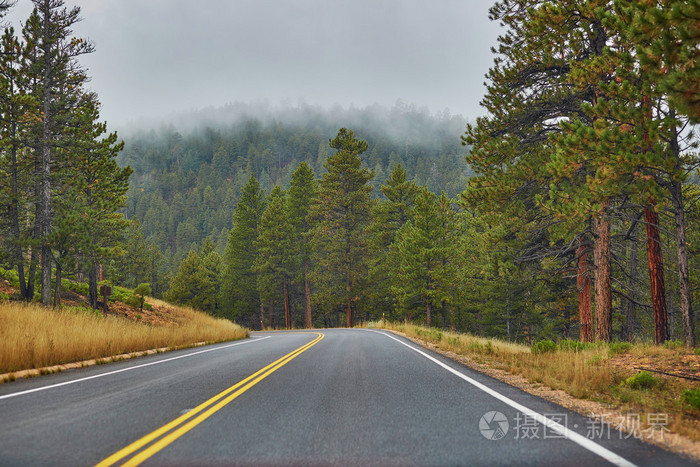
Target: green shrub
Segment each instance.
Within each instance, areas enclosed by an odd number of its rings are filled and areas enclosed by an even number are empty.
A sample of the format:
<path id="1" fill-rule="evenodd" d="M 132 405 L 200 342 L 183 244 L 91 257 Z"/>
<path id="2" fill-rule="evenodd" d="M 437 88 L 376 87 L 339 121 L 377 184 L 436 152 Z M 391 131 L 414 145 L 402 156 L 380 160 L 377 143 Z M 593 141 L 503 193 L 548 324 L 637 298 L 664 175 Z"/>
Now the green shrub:
<path id="1" fill-rule="evenodd" d="M 543 340 L 536 343 L 532 346 L 531 350 L 533 354 L 539 354 L 551 352 L 555 352 L 557 349 L 557 344 L 551 340 Z"/>
<path id="2" fill-rule="evenodd" d="M 640 371 L 640 372 L 626 379 L 626 384 L 633 389 L 649 389 L 655 386 L 659 383 L 659 379 L 653 376 L 650 372 L 646 371 Z"/>
<path id="3" fill-rule="evenodd" d="M 11 297 L 7 294 L 2 292 L 0 292 L 0 300 L 9 300 L 10 298 Z"/>
<path id="4" fill-rule="evenodd" d="M 8 269 L 8 270 L 0 268 L 0 277 L 1 277 L 9 282 L 11 286 L 15 288 L 19 288 L 19 276 L 16 270 L 12 269 Z"/>
<path id="5" fill-rule="evenodd" d="M 590 342 L 582 342 L 577 340 L 569 339 L 565 339 L 559 342 L 559 349 L 562 351 L 575 352 L 579 352 L 590 349 L 597 348 L 598 344 Z"/>
<path id="6" fill-rule="evenodd" d="M 682 396 L 684 401 L 696 409 L 700 409 L 700 388 L 693 389 L 687 389 L 683 392 Z"/>
<path id="7" fill-rule="evenodd" d="M 609 354 L 614 355 L 622 353 L 626 353 L 631 350 L 632 344 L 628 342 L 613 342 L 609 344 Z"/>
<path id="8" fill-rule="evenodd" d="M 663 347 L 667 349 L 671 349 L 673 350 L 678 349 L 682 349 L 684 345 L 682 341 L 678 340 L 669 340 L 665 342 L 664 341 Z"/>
<path id="9" fill-rule="evenodd" d="M 84 296 L 88 296 L 89 294 L 89 286 L 87 283 L 75 282 L 71 282 L 69 281 L 67 288 L 76 293 Z"/>
<path id="10" fill-rule="evenodd" d="M 134 295 L 130 295 L 123 300 L 119 300 L 131 307 L 137 309 L 139 309 L 141 304 L 141 300 L 138 296 Z"/>
<path id="11" fill-rule="evenodd" d="M 700 355 L 700 348 L 695 348 L 694 350 L 694 354 L 696 355 Z"/>

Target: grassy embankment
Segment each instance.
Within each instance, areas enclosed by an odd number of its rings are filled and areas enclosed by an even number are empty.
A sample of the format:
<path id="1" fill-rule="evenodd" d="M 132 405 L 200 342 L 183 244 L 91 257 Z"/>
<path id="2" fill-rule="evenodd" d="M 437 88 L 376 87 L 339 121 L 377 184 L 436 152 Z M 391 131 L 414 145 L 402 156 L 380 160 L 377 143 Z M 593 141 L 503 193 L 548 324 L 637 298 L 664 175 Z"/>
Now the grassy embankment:
<path id="1" fill-rule="evenodd" d="M 605 404 L 606 410 L 627 416 L 638 413 L 642 429 L 648 429 L 649 414 L 668 414 L 668 430 L 700 442 L 700 382 L 661 375 L 636 369 L 643 367 L 674 373 L 697 374 L 699 358 L 692 349 L 685 349 L 676 342 L 663 346 L 643 344 L 611 343 L 582 344 L 577 341 L 565 341 L 555 344 L 529 346 L 469 335 L 448 332 L 412 325 L 379 322 L 370 323 L 370 327 L 383 328 L 400 332 L 413 339 L 431 344 L 439 350 L 467 357 L 471 362 L 524 377 L 529 383 L 563 391 L 577 399 L 590 400 Z"/>
<path id="2" fill-rule="evenodd" d="M 76 307 L 65 307 L 59 310 L 48 309 L 36 304 L 27 304 L 0 300 L 0 373 L 11 372 L 91 359 L 107 358 L 115 355 L 151 349 L 187 347 L 200 342 L 218 342 L 249 337 L 249 331 L 227 320 L 217 319 L 195 310 L 171 305 L 149 297 L 147 301 L 155 308 L 163 310 L 167 318 L 163 325 L 151 325 L 119 316 L 103 315 L 88 308 Z"/>

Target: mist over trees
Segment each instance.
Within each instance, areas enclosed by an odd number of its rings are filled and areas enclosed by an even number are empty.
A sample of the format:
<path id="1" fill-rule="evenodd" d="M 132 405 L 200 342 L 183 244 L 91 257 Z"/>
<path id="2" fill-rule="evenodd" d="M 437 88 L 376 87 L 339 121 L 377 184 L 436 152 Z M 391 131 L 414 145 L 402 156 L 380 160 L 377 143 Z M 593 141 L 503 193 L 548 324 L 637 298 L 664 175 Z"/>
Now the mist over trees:
<path id="1" fill-rule="evenodd" d="M 305 162 L 318 177 L 325 172 L 324 161 L 334 152 L 327 143 L 347 121 L 356 124 L 354 128 L 369 145 L 362 158 L 362 166 L 374 171 L 372 197 L 383 198 L 379 185 L 398 164 L 402 164 L 410 178 L 438 193 L 443 190 L 453 197 L 463 190 L 471 170 L 463 163 L 467 150 L 460 145 L 459 135 L 465 124 L 462 117 L 450 115 L 446 112 L 434 115 L 425 110 L 399 103 L 391 109 L 380 107 L 323 110 L 306 106 L 273 108 L 265 105 L 239 104 L 196 112 L 184 123 L 165 125 L 156 130 L 142 131 L 126 130 L 126 146 L 119 156 L 119 163 L 134 168 L 125 212 L 127 219 L 138 220 L 145 242 L 158 247 L 168 264 L 161 265 L 163 274 L 172 276 L 193 245 L 201 245 L 206 237 L 213 241 L 219 254 L 223 255 L 230 229 L 233 225 L 232 214 L 251 175 L 255 176 L 264 192 L 269 193 L 275 185 L 288 189 L 299 163 Z"/>
<path id="2" fill-rule="evenodd" d="M 60 304 L 62 279 L 87 279 L 91 306 L 96 307 L 98 279 L 102 271 L 110 281 L 198 308 L 254 328 L 347 326 L 378 319 L 406 320 L 516 341 L 578 337 L 582 341 L 679 339 L 694 347 L 700 236 L 697 123 L 697 2 L 630 2 L 501 0 L 490 9 L 491 18 L 504 24 L 482 104 L 488 113 L 472 123 L 443 111 L 436 114 L 399 102 L 393 107 L 322 109 L 306 105 L 235 104 L 183 114 L 165 126 L 127 130 L 125 145 L 100 121 L 98 96 L 86 89 L 87 76 L 77 58 L 94 50 L 91 42 L 70 35 L 80 9 L 65 9 L 61 0 L 33 0 L 36 7 L 20 34 L 8 27 L 0 40 L 0 211 L 0 263 L 16 275 L 21 299 Z M 12 3 L 0 1 L 0 14 Z"/>

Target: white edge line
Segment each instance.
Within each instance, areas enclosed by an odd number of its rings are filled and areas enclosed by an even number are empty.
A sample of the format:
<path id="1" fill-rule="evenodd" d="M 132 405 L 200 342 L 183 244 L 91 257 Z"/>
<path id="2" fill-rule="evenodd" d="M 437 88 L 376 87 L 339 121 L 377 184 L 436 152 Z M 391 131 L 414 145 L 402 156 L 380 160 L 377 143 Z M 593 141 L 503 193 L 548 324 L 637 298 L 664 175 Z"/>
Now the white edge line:
<path id="1" fill-rule="evenodd" d="M 451 367 L 420 350 L 387 333 L 375 330 L 367 329 L 370 331 L 384 335 L 396 341 L 421 355 L 462 379 L 494 397 L 560 434 L 565 438 L 576 443 L 606 460 L 615 465 L 627 467 L 635 467 L 635 465 L 617 454 L 587 438 L 548 418 L 543 415 L 520 404 Z"/>
<path id="2" fill-rule="evenodd" d="M 121 369 L 78 379 L 50 385 L 0 396 L 0 400 L 28 394 L 36 392 L 59 387 L 94 379 L 119 373 L 175 360 L 193 356 L 200 354 L 255 342 L 269 338 L 272 336 L 267 336 L 244 341 L 208 349 L 202 350 L 184 355 L 182 355 L 165 359 Z"/>

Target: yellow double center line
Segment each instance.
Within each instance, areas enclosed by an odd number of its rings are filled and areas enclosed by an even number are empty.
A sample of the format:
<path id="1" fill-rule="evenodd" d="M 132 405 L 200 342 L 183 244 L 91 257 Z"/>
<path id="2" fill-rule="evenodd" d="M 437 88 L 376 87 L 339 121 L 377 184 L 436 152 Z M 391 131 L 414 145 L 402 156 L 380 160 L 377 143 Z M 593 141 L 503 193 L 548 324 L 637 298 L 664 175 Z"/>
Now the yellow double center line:
<path id="1" fill-rule="evenodd" d="M 151 443 L 147 448 L 142 450 L 122 465 L 127 466 L 137 466 L 182 436 L 252 387 L 324 338 L 324 334 L 316 332 L 317 338 L 284 356 L 234 385 L 220 393 L 164 426 L 143 437 L 98 463 L 96 467 L 111 466 L 130 456 Z"/>

